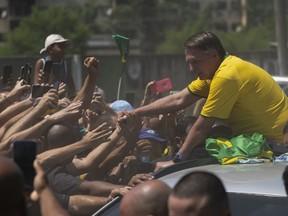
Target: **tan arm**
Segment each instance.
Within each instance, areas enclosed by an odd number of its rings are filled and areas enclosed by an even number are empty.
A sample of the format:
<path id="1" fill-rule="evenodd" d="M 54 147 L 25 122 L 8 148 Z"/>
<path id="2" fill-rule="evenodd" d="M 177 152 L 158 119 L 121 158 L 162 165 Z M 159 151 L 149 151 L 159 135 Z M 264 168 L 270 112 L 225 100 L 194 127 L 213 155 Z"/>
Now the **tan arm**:
<path id="1" fill-rule="evenodd" d="M 83 103 L 83 109 L 87 109 L 89 106 L 91 102 L 94 90 L 98 76 L 99 65 L 99 61 L 95 58 L 93 57 L 89 57 L 84 60 L 84 65 L 86 68 L 88 72 L 88 75 L 85 80 L 82 87 L 76 96 L 74 100 L 75 101 L 82 101 Z"/>
<path id="2" fill-rule="evenodd" d="M 36 171 L 36 175 L 34 179 L 34 190 L 32 194 L 31 195 L 31 199 L 35 201 L 39 201 L 40 205 L 41 213 L 42 216 L 69 216 L 69 214 L 59 203 L 55 197 L 52 191 L 48 185 L 47 179 L 46 179 L 44 170 L 40 167 L 39 163 L 36 159 L 34 162 L 34 167 Z"/>

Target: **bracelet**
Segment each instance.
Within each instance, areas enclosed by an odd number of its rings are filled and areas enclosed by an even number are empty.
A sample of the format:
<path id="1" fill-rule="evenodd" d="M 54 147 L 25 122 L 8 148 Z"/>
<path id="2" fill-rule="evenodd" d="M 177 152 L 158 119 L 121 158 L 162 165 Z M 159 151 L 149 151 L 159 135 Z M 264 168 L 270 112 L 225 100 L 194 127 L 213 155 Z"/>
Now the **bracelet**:
<path id="1" fill-rule="evenodd" d="M 179 150 L 175 155 L 173 159 L 171 160 L 175 163 L 176 163 L 184 161 L 185 159 Z"/>
<path id="2" fill-rule="evenodd" d="M 4 97 L 6 101 L 10 104 L 14 104 L 4 95 L 3 97 Z"/>

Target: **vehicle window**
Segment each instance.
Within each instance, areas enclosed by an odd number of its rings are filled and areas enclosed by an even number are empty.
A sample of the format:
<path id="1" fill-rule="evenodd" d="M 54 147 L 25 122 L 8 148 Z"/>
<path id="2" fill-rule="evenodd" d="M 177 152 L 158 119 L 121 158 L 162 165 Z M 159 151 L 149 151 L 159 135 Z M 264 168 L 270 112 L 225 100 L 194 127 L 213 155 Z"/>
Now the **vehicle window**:
<path id="1" fill-rule="evenodd" d="M 232 213 L 233 216 L 265 216 L 278 215 L 282 215 L 288 211 L 288 198 L 286 197 L 274 197 L 262 195 L 241 194 L 237 193 L 229 193 L 229 202 Z"/>

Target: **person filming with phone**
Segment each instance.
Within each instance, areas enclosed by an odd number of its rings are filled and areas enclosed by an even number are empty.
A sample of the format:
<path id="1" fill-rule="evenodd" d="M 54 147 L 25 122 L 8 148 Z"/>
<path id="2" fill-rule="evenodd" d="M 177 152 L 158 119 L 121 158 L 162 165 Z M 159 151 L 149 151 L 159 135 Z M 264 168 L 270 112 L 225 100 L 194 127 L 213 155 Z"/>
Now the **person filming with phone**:
<path id="1" fill-rule="evenodd" d="M 218 37 L 212 33 L 204 31 L 191 36 L 184 42 L 185 59 L 189 66 L 190 73 L 197 75 L 197 79 L 193 81 L 184 89 L 178 93 L 164 97 L 152 103 L 130 111 L 130 114 L 140 116 L 148 116 L 157 114 L 174 112 L 178 110 L 183 109 L 193 104 L 201 98 L 207 98 L 207 99 L 197 120 L 190 130 L 182 146 L 170 161 L 162 162 L 157 162 L 157 169 L 179 162 L 192 159 L 191 155 L 193 151 L 200 147 L 203 142 L 208 136 L 216 122 L 221 122 L 229 125 L 233 131 L 233 135 L 260 133 L 267 139 L 282 143 L 282 130 L 288 118 L 288 100 L 284 92 L 269 73 L 257 66 L 227 53 Z M 118 114 L 118 121 L 125 121 L 125 113 Z"/>
<path id="2" fill-rule="evenodd" d="M 66 51 L 69 45 L 69 39 L 67 39 L 58 34 L 50 34 L 46 39 L 44 48 L 40 49 L 40 54 L 47 52 L 47 56 L 39 59 L 36 61 L 34 69 L 34 84 L 38 84 L 45 83 L 54 84 L 58 82 L 65 84 L 67 88 L 66 96 L 70 99 L 74 98 L 76 93 L 75 86 L 72 74 L 66 59 L 65 60 Z"/>

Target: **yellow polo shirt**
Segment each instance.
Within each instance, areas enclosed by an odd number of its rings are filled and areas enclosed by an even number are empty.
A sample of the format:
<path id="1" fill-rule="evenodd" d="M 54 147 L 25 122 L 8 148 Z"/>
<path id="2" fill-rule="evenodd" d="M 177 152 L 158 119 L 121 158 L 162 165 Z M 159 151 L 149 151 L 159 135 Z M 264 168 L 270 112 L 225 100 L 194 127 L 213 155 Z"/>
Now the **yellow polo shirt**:
<path id="1" fill-rule="evenodd" d="M 192 82 L 188 87 L 191 92 L 202 97 L 207 97 L 207 100 L 202 110 L 201 115 L 208 117 L 213 117 L 226 120 L 232 129 L 235 135 L 240 134 L 251 134 L 255 132 L 262 133 L 265 137 L 282 142 L 283 138 L 282 131 L 285 124 L 288 120 L 288 100 L 285 94 L 272 76 L 258 66 L 234 56 L 230 55 L 221 63 L 212 80 L 202 80 L 198 79 Z"/>

